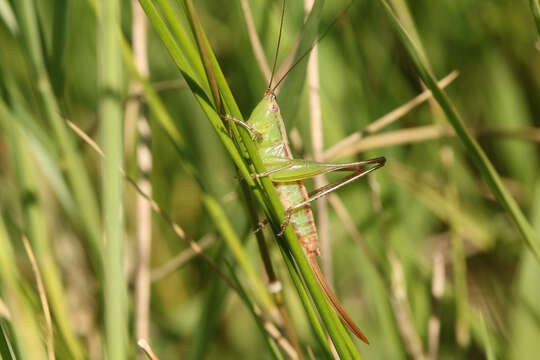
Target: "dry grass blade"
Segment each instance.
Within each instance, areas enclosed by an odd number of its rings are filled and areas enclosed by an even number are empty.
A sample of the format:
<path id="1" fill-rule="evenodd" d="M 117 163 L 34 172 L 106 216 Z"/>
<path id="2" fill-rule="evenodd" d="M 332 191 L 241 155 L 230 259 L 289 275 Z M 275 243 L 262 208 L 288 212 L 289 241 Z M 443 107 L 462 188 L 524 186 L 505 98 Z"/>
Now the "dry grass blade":
<path id="1" fill-rule="evenodd" d="M 488 136 L 501 137 L 512 137 L 525 140 L 536 142 L 540 142 L 540 128 L 534 127 L 529 128 L 517 128 L 513 129 L 507 128 L 502 128 L 498 129 L 492 128 L 480 129 L 473 132 L 478 136 L 483 136 L 490 137 Z"/>
<path id="2" fill-rule="evenodd" d="M 392 269 L 391 302 L 399 331 L 403 339 L 407 351 L 414 360 L 424 360 L 425 356 L 423 350 L 423 346 L 420 338 L 414 326 L 413 318 L 407 296 L 406 284 L 402 266 L 396 255 L 390 252 L 389 257 Z"/>
<path id="3" fill-rule="evenodd" d="M 428 354 L 427 358 L 431 360 L 436 360 L 438 356 L 441 322 L 439 308 L 439 303 L 444 292 L 445 272 L 445 266 L 444 257 L 441 249 L 437 248 L 433 255 L 433 270 L 431 291 L 433 299 L 434 307 L 428 321 Z"/>
<path id="4" fill-rule="evenodd" d="M 349 151 L 352 148 L 368 134 L 372 134 L 378 131 L 403 117 L 413 109 L 429 99 L 432 98 L 432 94 L 430 90 L 426 90 L 411 100 L 374 121 L 363 130 L 352 134 L 325 151 L 324 158 L 327 159 L 335 159 L 343 156 L 350 155 Z M 438 83 L 441 88 L 444 88 L 456 79 L 459 74 L 460 73 L 455 70 L 439 81 Z"/>
<path id="5" fill-rule="evenodd" d="M 152 236 L 151 207 L 145 197 L 137 195 L 137 262 L 135 292 L 135 334 L 137 338 L 148 338 L 149 334 L 150 308 L 150 257 Z M 131 83 L 131 92 L 135 97 L 134 101 L 126 102 L 125 119 L 125 125 L 126 129 L 130 126 L 138 129 L 140 140 L 137 146 L 137 163 L 141 173 L 138 185 L 145 194 L 151 197 L 152 189 L 149 177 L 152 169 L 152 157 L 149 145 L 151 140 L 151 129 L 144 110 L 143 85 L 134 78 Z M 147 77 L 149 73 L 147 51 L 147 23 L 145 14 L 137 0 L 131 0 L 131 6 L 133 19 L 132 30 L 133 53 L 136 67 L 142 77 Z M 126 131 L 126 139 L 135 139 L 135 131 Z M 130 152 L 131 146 L 126 145 L 126 152 Z M 137 357 L 142 360 L 142 356 Z"/>
<path id="6" fill-rule="evenodd" d="M 142 351 L 143 351 L 150 360 L 159 360 L 159 359 L 155 353 L 154 353 L 146 339 L 139 339 L 137 342 L 137 344 Z"/>
<path id="7" fill-rule="evenodd" d="M 267 332 L 275 341 L 282 349 L 287 355 L 291 359 L 296 360 L 300 359 L 295 349 L 285 337 L 284 338 L 279 329 L 271 322 L 264 319 L 260 310 L 256 307 L 252 310 L 254 310 L 255 314 L 260 317 L 263 323 L 264 328 Z"/>
<path id="8" fill-rule="evenodd" d="M 0 317 L 2 317 L 5 319 L 9 320 L 11 319 L 11 315 L 9 310 L 4 301 L 0 297 Z"/>
<path id="9" fill-rule="evenodd" d="M 47 346 L 47 355 L 49 360 L 55 359 L 54 342 L 53 328 L 51 315 L 49 305 L 46 294 L 45 289 L 39 268 L 37 262 L 30 244 L 28 240 L 24 234 L 21 238 L 29 259 L 35 278 L 38 290 L 40 300 L 44 314 L 47 330 L 47 338 L 46 342 Z"/>
<path id="10" fill-rule="evenodd" d="M 167 80 L 156 82 L 152 84 L 153 87 L 156 92 L 161 92 L 169 90 L 182 89 L 184 89 L 188 87 L 184 79 L 174 79 L 172 80 Z"/>
<path id="11" fill-rule="evenodd" d="M 96 152 L 102 157 L 106 157 L 99 145 L 81 129 L 76 125 L 72 122 L 68 120 L 66 120 L 67 125 L 87 144 Z"/>
<path id="12" fill-rule="evenodd" d="M 170 274 L 179 269 L 198 255 L 199 254 L 192 249 L 192 247 L 181 252 L 173 258 L 164 264 L 153 270 L 152 270 L 150 278 L 152 283 L 160 280 Z M 217 239 L 214 235 L 207 235 L 197 242 L 199 246 L 203 251 L 215 243 Z"/>
<path id="13" fill-rule="evenodd" d="M 414 143 L 430 140 L 438 139 L 442 137 L 451 136 L 454 134 L 453 129 L 447 126 L 431 125 L 421 126 L 412 128 L 404 129 L 367 137 L 350 143 L 347 147 L 340 148 L 338 152 L 331 150 L 325 152 L 324 158 L 327 162 L 339 158 L 356 154 L 368 150 Z"/>
<path id="14" fill-rule="evenodd" d="M 451 127 L 442 125 L 427 125 L 403 129 L 363 138 L 358 138 L 357 142 L 352 141 L 346 146 L 341 147 L 338 149 L 331 148 L 324 153 L 324 160 L 331 161 L 343 157 L 354 155 L 361 152 L 378 148 L 383 148 L 402 145 L 411 144 L 427 141 L 435 140 L 448 137 L 455 137 L 456 135 L 454 131 Z M 525 140 L 540 143 L 540 128 L 500 129 L 493 129 L 487 128 L 483 129 L 470 130 L 477 137 L 507 137 Z"/>
<path id="15" fill-rule="evenodd" d="M 426 89 L 414 98 L 401 106 L 378 119 L 366 127 L 363 133 L 374 133 L 389 125 L 402 117 L 419 105 L 428 100 L 432 99 L 433 96 L 431 91 Z M 459 73 L 456 69 L 438 82 L 438 85 L 442 88 L 444 88 L 451 83 L 458 77 Z"/>

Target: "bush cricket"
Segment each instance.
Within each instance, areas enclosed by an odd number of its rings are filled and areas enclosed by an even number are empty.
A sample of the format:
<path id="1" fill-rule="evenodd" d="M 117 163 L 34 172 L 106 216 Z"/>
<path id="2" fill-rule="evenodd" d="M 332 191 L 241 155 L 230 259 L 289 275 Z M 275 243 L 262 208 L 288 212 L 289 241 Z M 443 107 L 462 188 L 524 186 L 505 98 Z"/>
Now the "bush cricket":
<path id="1" fill-rule="evenodd" d="M 286 211 L 286 215 L 281 226 L 282 230 L 278 235 L 282 235 L 286 227 L 290 224 L 295 232 L 318 282 L 326 297 L 338 315 L 347 326 L 358 338 L 368 344 L 367 339 L 347 313 L 327 283 L 318 265 L 317 257 L 320 253 L 319 241 L 310 203 L 370 173 L 383 166 L 386 160 L 382 157 L 362 161 L 347 163 L 324 163 L 301 159 L 294 159 L 291 152 L 285 127 L 276 99 L 275 90 L 291 70 L 295 66 L 309 53 L 311 49 L 300 57 L 272 88 L 272 81 L 274 76 L 283 22 L 284 2 L 278 43 L 271 78 L 263 98 L 253 110 L 247 122 L 225 115 L 226 120 L 233 121 L 247 129 L 251 134 L 266 170 L 264 173 L 251 175 L 255 177 L 269 176 Z M 334 171 L 352 171 L 350 175 L 313 191 L 309 195 L 302 180 Z"/>

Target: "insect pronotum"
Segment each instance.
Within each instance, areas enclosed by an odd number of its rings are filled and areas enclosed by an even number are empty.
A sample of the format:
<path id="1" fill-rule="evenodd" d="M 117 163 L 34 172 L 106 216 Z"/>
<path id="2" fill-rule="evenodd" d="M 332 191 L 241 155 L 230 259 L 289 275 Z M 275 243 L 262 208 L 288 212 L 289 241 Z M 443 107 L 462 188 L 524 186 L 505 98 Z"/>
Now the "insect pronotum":
<path id="1" fill-rule="evenodd" d="M 345 310 L 327 283 L 318 265 L 317 257 L 320 253 L 318 236 L 310 204 L 313 201 L 382 167 L 386 161 L 384 157 L 349 163 L 323 163 L 301 159 L 294 159 L 291 152 L 285 127 L 276 99 L 275 90 L 290 70 L 272 87 L 272 83 L 280 43 L 279 39 L 271 79 L 263 98 L 254 109 L 246 123 L 228 115 L 224 116 L 228 120 L 233 121 L 246 128 L 253 136 L 258 151 L 266 171 L 260 174 L 253 174 L 254 177 L 269 176 L 273 183 L 282 204 L 286 210 L 286 215 L 282 225 L 281 235 L 289 223 L 296 233 L 314 274 L 325 295 L 336 312 L 352 332 L 364 342 L 368 343 L 367 339 Z M 315 190 L 309 195 L 302 180 L 333 171 L 352 171 L 353 173 L 335 182 Z M 292 65 L 291 69 L 298 64 L 309 51 Z M 283 11 L 279 37 L 280 40 L 283 21 Z"/>

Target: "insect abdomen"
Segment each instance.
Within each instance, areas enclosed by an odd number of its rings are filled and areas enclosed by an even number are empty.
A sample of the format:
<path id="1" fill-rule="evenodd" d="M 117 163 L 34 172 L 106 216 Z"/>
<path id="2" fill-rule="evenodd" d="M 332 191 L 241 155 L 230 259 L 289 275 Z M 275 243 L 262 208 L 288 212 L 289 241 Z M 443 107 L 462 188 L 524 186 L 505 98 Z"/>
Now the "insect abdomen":
<path id="1" fill-rule="evenodd" d="M 257 144 L 259 152 L 263 161 L 268 157 L 293 158 L 289 146 L 285 129 L 278 105 L 274 96 L 270 94 L 264 97 L 254 110 L 248 121 L 250 125 L 262 134 L 262 137 Z M 319 254 L 319 246 L 318 237 L 310 205 L 308 204 L 301 208 L 296 210 L 291 214 L 290 222 L 303 248 L 307 255 L 314 254 Z M 285 209 L 287 209 L 308 199 L 308 194 L 303 181 L 291 181 L 293 182 L 281 183 L 274 182 L 274 186 L 277 192 L 281 202 Z"/>

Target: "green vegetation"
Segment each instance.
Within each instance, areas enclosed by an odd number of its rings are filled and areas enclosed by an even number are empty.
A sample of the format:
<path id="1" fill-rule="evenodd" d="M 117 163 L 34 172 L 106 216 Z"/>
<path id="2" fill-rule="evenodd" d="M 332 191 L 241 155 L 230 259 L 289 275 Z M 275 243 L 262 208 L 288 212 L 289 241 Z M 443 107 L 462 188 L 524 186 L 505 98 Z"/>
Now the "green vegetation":
<path id="1" fill-rule="evenodd" d="M 308 17 L 302 1 L 287 1 L 275 83 L 317 40 L 318 64 L 307 69 L 307 56 L 286 77 L 277 95 L 295 156 L 343 162 L 386 156 L 386 167 L 329 195 L 327 205 L 313 205 L 318 221 L 328 222 L 330 250 L 322 253 L 321 268 L 329 269 L 337 296 L 371 342 L 368 346 L 350 335 L 322 293 L 291 227 L 278 238 L 284 211 L 268 178 L 253 179 L 250 174 L 265 171 L 247 130 L 222 119 L 225 114 L 245 120 L 264 94 L 272 67 L 281 19 L 281 1 L 239 1 L 144 0 L 134 1 L 0 0 L 0 301 L 0 359 L 52 359 L 142 358 L 145 339 L 159 359 L 242 359 L 332 358 L 333 347 L 341 359 L 535 359 L 540 350 L 540 181 L 538 177 L 540 130 L 540 10 L 537 0 L 519 3 L 385 0 L 371 1 L 316 1 Z M 28 238 L 39 272 L 33 266 L 22 238 Z M 253 232 L 264 218 L 269 222 L 263 231 Z M 322 131 L 316 125 L 317 109 L 322 113 Z M 326 181 L 334 181 L 342 175 L 327 174 Z M 279 280 L 284 290 L 270 292 Z M 319 78 L 319 93 L 310 86 Z"/>

